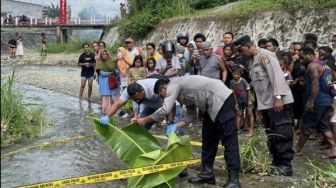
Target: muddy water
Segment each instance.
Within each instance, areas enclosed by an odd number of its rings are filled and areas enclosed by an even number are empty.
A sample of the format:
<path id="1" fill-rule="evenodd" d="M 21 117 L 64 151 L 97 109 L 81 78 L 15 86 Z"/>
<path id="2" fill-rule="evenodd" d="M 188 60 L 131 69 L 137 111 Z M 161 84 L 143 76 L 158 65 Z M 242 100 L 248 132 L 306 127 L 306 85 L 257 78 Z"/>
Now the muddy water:
<path id="1" fill-rule="evenodd" d="M 102 138 L 96 137 L 68 143 L 63 145 L 53 146 L 47 148 L 30 150 L 11 156 L 1 158 L 1 187 L 11 187 L 60 179 L 87 175 L 117 170 L 127 168 L 105 145 Z M 71 137 L 95 133 L 91 123 L 86 118 L 87 114 L 91 113 L 100 114 L 99 105 L 94 103 L 90 104 L 84 100 L 81 105 L 76 98 L 48 90 L 37 88 L 32 86 L 19 84 L 18 87 L 22 88 L 24 97 L 27 103 L 32 104 L 41 104 L 46 105 L 49 114 L 54 120 L 54 126 L 45 128 L 41 137 L 32 141 L 22 143 L 11 147 L 1 151 L 2 154 L 22 147 L 39 144 Z M 264 177 L 256 175 L 241 175 L 242 186 L 246 188 L 253 187 L 270 187 L 274 188 L 297 187 L 309 187 L 305 181 L 307 168 L 305 158 L 295 158 L 294 163 L 295 175 L 290 178 L 284 177 L 268 176 Z M 215 166 L 218 186 L 196 186 L 186 183 L 187 178 L 177 178 L 177 188 L 194 187 L 222 187 L 226 179 L 226 175 L 223 170 L 223 160 L 216 162 Z M 125 179 L 111 182 L 77 186 L 78 187 L 125 187 L 127 183 Z M 314 144 L 308 143 L 306 150 L 309 157 L 315 159 L 314 162 L 325 164 L 332 162 L 327 160 L 322 161 L 318 159 L 319 155 L 315 149 Z M 194 140 L 200 140 L 200 132 L 201 128 L 198 124 L 193 127 L 189 128 L 188 132 Z M 190 175 L 194 175 L 200 170 L 199 165 L 189 169 Z M 152 131 L 155 135 L 164 132 L 160 126 L 156 126 Z M 194 148 L 194 157 L 200 157 L 200 148 Z"/>

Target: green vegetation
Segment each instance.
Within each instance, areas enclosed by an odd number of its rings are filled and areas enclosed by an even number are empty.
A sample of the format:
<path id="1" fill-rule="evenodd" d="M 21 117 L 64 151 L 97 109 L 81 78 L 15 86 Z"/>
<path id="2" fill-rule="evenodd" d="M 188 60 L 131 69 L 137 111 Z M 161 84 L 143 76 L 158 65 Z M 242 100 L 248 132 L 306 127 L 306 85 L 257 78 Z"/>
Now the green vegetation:
<path id="1" fill-rule="evenodd" d="M 46 110 L 44 107 L 40 106 L 33 108 L 28 108 L 23 102 L 22 96 L 20 94 L 14 87 L 14 73 L 9 77 L 7 81 L 3 80 L 1 82 L 1 147 L 4 147 L 19 141 L 23 139 L 29 139 L 38 136 L 44 126 L 51 124 L 51 120 L 46 117 Z"/>
<path id="2" fill-rule="evenodd" d="M 269 174 L 270 173 L 272 169 L 271 164 L 271 160 L 269 154 L 268 148 L 266 142 L 267 138 L 264 129 L 263 129 L 259 127 L 255 130 L 255 135 L 249 140 L 243 143 L 240 147 L 241 168 L 243 173 L 255 173 L 263 175 Z"/>
<path id="3" fill-rule="evenodd" d="M 313 174 L 309 173 L 306 175 L 308 175 L 308 179 L 311 185 L 312 186 L 317 188 L 332 187 L 336 184 L 336 165 L 332 164 L 328 167 L 321 168 L 313 164 L 311 160 L 308 159 L 309 162 L 306 163 L 314 170 L 314 172 Z"/>
<path id="4" fill-rule="evenodd" d="M 255 15 L 262 12 L 273 11 L 281 11 L 294 12 L 300 10 L 305 10 L 303 11 L 310 10 L 320 8 L 325 8 L 336 7 L 336 0 L 243 0 L 232 8 L 225 11 L 221 14 L 225 19 L 233 19 L 231 18 L 241 19 L 250 17 L 251 15 Z"/>
<path id="5" fill-rule="evenodd" d="M 62 43 L 64 44 L 58 43 L 47 44 L 47 53 L 53 54 L 64 53 L 70 54 L 71 53 L 81 53 L 82 51 L 82 44 L 84 43 L 88 43 L 91 48 L 94 40 L 90 37 L 86 40 L 83 40 L 75 36 L 70 38 L 68 43 Z M 41 52 L 41 48 L 39 48 L 37 52 L 39 53 Z"/>
<path id="6" fill-rule="evenodd" d="M 237 2 L 239 0 L 169 0 L 165 1 L 153 0 L 128 0 L 130 14 L 120 20 L 118 26 L 118 31 L 121 39 L 131 36 L 140 38 L 144 37 L 153 29 L 158 25 L 161 20 L 172 18 L 190 17 L 199 16 L 220 16 L 229 21 L 238 19 L 241 20 L 247 18 L 252 15 L 267 11 L 280 11 L 282 10 L 292 12 L 299 10 L 310 10 L 318 8 L 325 8 L 336 7 L 336 0 L 241 0 L 232 8 L 228 9 L 224 9 L 213 15 L 213 9 L 208 9 L 213 7 L 233 2 Z"/>
<path id="7" fill-rule="evenodd" d="M 139 37 L 143 37 L 147 35 L 152 29 L 156 27 L 161 20 L 172 17 L 186 15 L 190 15 L 195 12 L 195 10 L 213 7 L 219 5 L 223 5 L 234 0 L 169 0 L 165 1 L 155 0 L 130 0 L 128 2 L 130 10 L 130 14 L 126 17 L 120 20 L 118 27 L 121 38 L 125 38 L 129 36 Z"/>

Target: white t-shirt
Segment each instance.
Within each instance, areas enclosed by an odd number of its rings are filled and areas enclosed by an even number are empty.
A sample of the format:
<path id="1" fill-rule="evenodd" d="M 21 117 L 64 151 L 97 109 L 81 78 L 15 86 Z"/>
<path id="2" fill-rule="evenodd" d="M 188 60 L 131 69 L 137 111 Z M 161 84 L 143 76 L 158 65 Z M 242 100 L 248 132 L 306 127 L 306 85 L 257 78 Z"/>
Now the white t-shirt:
<path id="1" fill-rule="evenodd" d="M 158 79 L 152 78 L 147 78 L 149 79 L 144 79 L 136 81 L 136 83 L 140 84 L 144 89 L 145 93 L 145 97 L 141 104 L 145 105 L 146 107 L 150 107 L 156 109 L 157 109 L 161 107 L 163 103 L 163 98 L 159 97 L 158 95 L 154 93 L 154 88 L 155 84 Z M 124 102 L 125 102 L 130 99 L 130 97 L 127 92 L 127 89 L 125 89 L 122 93 L 120 97 L 120 100 Z M 133 112 L 139 112 L 139 104 L 137 103 L 136 102 L 133 110 L 135 111 Z"/>
<path id="2" fill-rule="evenodd" d="M 172 61 L 172 68 L 168 69 L 166 72 L 166 74 L 171 74 L 172 71 L 174 71 L 174 69 L 179 69 L 179 70 L 181 69 L 181 65 L 179 60 L 174 54 L 171 61 Z M 167 65 L 167 60 L 165 58 L 161 57 L 157 62 L 155 68 L 155 69 L 160 71 L 160 72 L 166 69 Z M 179 75 L 175 76 L 176 77 Z"/>

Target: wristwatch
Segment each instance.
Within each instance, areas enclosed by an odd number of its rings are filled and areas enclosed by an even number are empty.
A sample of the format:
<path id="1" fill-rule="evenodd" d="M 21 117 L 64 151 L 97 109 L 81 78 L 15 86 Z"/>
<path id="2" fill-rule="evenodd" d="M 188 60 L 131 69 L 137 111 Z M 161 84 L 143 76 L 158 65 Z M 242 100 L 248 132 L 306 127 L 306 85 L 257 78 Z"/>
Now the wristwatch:
<path id="1" fill-rule="evenodd" d="M 282 98 L 281 95 L 277 95 L 276 94 L 275 99 L 279 99 L 280 100 Z"/>

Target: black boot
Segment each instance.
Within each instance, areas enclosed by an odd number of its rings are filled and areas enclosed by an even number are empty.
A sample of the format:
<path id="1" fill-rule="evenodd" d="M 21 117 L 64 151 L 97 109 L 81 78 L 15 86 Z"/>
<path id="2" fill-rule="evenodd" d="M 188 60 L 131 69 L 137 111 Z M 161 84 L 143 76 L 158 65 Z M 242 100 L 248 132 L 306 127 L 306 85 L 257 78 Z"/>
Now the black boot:
<path id="1" fill-rule="evenodd" d="M 224 188 L 241 188 L 239 181 L 239 172 L 235 170 L 231 170 L 233 171 L 229 171 L 229 177 L 227 182 L 224 186 Z"/>
<path id="2" fill-rule="evenodd" d="M 274 168 L 271 173 L 271 174 L 281 176 L 292 176 L 293 174 L 292 166 L 290 165 L 285 165 L 281 164 L 281 165 L 274 167 Z"/>
<path id="3" fill-rule="evenodd" d="M 215 185 L 216 183 L 216 181 L 213 172 L 213 168 L 206 165 L 204 165 L 203 168 L 202 172 L 196 177 L 193 177 L 188 179 L 188 183 L 195 184 L 210 184 Z"/>

